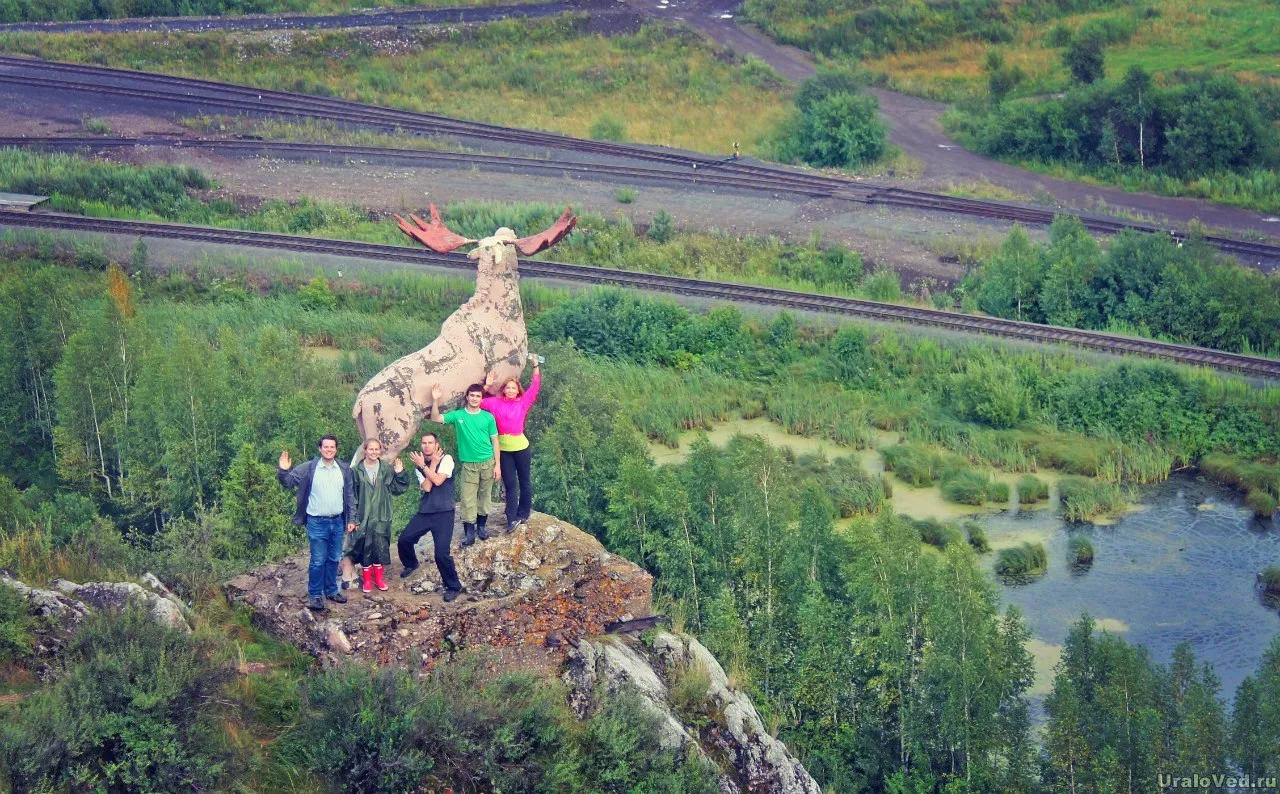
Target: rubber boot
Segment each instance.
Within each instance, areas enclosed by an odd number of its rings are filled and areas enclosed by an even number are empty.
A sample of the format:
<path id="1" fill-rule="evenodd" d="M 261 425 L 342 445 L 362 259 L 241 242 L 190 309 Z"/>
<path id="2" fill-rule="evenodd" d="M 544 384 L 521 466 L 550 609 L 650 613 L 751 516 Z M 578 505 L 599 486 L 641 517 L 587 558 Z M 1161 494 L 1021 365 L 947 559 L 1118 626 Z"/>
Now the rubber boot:
<path id="1" fill-rule="evenodd" d="M 382 591 L 386 591 L 388 588 L 384 580 L 384 566 L 379 564 L 379 565 L 372 566 L 373 572 L 373 581 L 378 590 Z"/>
<path id="2" fill-rule="evenodd" d="M 487 530 L 487 515 L 478 515 L 477 520 L 478 536 L 481 541 L 486 541 L 491 538 Z"/>
<path id="3" fill-rule="evenodd" d="M 476 539 L 476 528 L 475 524 L 463 522 L 464 536 L 460 546 L 468 547 L 474 544 Z"/>
<path id="4" fill-rule="evenodd" d="M 374 570 L 372 566 L 365 566 L 362 570 L 362 592 L 367 593 L 372 592 L 372 579 L 374 574 Z"/>

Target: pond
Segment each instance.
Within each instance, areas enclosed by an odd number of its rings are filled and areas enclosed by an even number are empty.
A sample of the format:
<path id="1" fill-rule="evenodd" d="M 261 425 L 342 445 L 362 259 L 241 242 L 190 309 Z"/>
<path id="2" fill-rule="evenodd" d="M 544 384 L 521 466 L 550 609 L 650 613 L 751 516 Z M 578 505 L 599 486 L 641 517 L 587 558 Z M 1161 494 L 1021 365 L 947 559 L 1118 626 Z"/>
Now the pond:
<path id="1" fill-rule="evenodd" d="M 1001 583 L 1004 599 L 1022 609 L 1034 636 L 1028 646 L 1036 660 L 1036 680 L 1030 694 L 1039 717 L 1069 628 L 1087 610 L 1100 628 L 1147 647 L 1154 660 L 1167 664 L 1177 643 L 1189 642 L 1199 663 L 1211 663 L 1222 681 L 1221 696 L 1229 703 L 1240 681 L 1255 670 L 1265 648 L 1280 629 L 1280 615 L 1261 601 L 1255 589 L 1256 574 L 1268 565 L 1280 563 L 1280 528 L 1254 518 L 1239 495 L 1188 474 L 1176 474 L 1163 484 L 1142 488 L 1140 499 L 1127 513 L 1101 524 L 1066 524 L 1057 511 L 1056 473 L 1041 471 L 1036 475 L 1052 485 L 1050 502 L 1021 510 L 1015 502 L 982 508 L 946 503 L 937 487 L 911 488 L 892 476 L 894 511 L 915 517 L 951 520 L 972 516 L 983 525 L 994 550 L 1028 541 L 1044 543 L 1050 561 L 1048 573 L 1026 584 Z M 797 454 L 822 452 L 829 457 L 854 456 L 870 471 L 883 473 L 883 461 L 879 453 L 791 435 L 764 418 L 723 423 L 707 434 L 715 445 L 723 445 L 736 433 L 760 435 L 775 446 L 791 448 Z M 1087 535 L 1095 548 L 1094 562 L 1087 570 L 1072 572 L 1067 562 L 1067 543 L 1073 534 Z M 681 461 L 696 434 L 682 436 L 679 451 L 656 445 L 652 449 L 659 464 Z M 897 443 L 896 433 L 881 433 L 879 447 Z M 1012 485 L 1018 476 L 998 472 L 993 476 Z M 990 567 L 995 554 L 984 557 Z"/>

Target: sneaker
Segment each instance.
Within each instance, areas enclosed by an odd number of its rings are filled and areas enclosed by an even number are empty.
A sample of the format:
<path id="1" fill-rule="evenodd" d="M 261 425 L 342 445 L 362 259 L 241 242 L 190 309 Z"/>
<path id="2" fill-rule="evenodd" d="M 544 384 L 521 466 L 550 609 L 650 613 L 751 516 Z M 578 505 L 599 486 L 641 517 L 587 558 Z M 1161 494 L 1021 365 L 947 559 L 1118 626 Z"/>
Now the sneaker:
<path id="1" fill-rule="evenodd" d="M 508 524 L 505 533 L 510 534 L 514 533 L 521 525 L 521 521 L 515 521 Z"/>
<path id="2" fill-rule="evenodd" d="M 309 598 L 307 604 L 307 608 L 316 611 L 325 611 L 327 608 L 322 598 Z"/>
<path id="3" fill-rule="evenodd" d="M 347 603 L 348 599 L 340 592 L 338 592 L 330 595 L 326 595 L 326 598 L 337 603 Z"/>
<path id="4" fill-rule="evenodd" d="M 410 576 L 417 570 L 417 566 L 413 567 L 408 567 L 401 571 L 400 575 L 399 573 L 400 578 L 406 578 Z"/>
<path id="5" fill-rule="evenodd" d="M 449 603 L 457 599 L 464 591 L 463 589 L 455 590 L 447 590 L 444 591 L 443 600 L 445 603 Z"/>

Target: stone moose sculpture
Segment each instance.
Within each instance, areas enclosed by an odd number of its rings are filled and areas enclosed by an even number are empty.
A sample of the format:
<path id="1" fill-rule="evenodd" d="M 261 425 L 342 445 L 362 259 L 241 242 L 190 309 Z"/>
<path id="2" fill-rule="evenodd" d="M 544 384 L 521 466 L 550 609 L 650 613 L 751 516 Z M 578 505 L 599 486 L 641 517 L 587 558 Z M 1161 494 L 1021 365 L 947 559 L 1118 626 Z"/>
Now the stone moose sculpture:
<path id="1" fill-rule="evenodd" d="M 553 246 L 573 229 L 577 220 L 570 206 L 550 228 L 531 237 L 519 238 L 509 228 L 500 228 L 491 236 L 478 241 L 455 234 L 445 226 L 435 205 L 430 205 L 430 224 L 411 214 L 411 222 L 395 215 L 401 230 L 437 253 L 448 253 L 466 244 L 479 243 L 468 257 L 477 261 L 476 293 L 443 322 L 438 336 L 423 349 L 402 357 L 374 376 L 359 392 L 352 412 L 362 441 L 372 437 L 381 440 L 384 458 L 393 458 L 411 444 L 421 419 L 430 409 L 430 391 L 433 384 L 441 385 L 443 405 L 460 403 L 467 385 L 485 380 L 486 374 L 493 372 L 496 382 L 521 374 L 528 352 L 528 341 L 520 295 L 517 252 L 529 256 Z"/>

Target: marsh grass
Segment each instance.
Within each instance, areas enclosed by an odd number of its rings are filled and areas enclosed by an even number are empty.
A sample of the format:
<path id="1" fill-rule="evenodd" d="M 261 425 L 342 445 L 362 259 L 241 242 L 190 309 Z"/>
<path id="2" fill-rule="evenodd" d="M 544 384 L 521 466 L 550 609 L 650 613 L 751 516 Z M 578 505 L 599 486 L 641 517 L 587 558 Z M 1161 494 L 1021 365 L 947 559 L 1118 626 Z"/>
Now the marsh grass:
<path id="1" fill-rule="evenodd" d="M 969 544 L 976 552 L 981 554 L 990 552 L 991 548 L 984 529 L 977 521 L 965 521 L 963 527 Z"/>
<path id="2" fill-rule="evenodd" d="M 1090 521 L 1106 515 L 1116 514 L 1123 510 L 1130 499 L 1130 494 L 1125 488 L 1117 484 L 1078 476 L 1066 476 L 1059 483 L 1062 510 L 1065 521 L 1072 522 Z"/>
<path id="3" fill-rule="evenodd" d="M 604 106 L 614 117 L 627 119 L 626 137 L 633 141 L 727 154 L 733 141 L 741 141 L 743 153 L 757 153 L 790 108 L 789 90 L 739 63 L 726 60 L 694 33 L 654 23 L 634 33 L 607 37 L 588 33 L 586 15 L 570 14 L 551 19 L 501 21 L 477 26 L 252 33 L 134 33 L 78 35 L 10 34 L 0 36 L 0 49 L 55 59 L 139 69 L 326 96 L 517 127 L 549 130 L 587 139 Z"/>
<path id="4" fill-rule="evenodd" d="M 994 569 L 999 576 L 1012 580 L 1032 578 L 1044 574 L 1047 570 L 1047 554 L 1043 544 L 1026 542 L 1019 546 L 1002 549 L 997 553 Z"/>
<path id="5" fill-rule="evenodd" d="M 1277 512 L 1278 500 L 1269 493 L 1259 490 L 1253 490 L 1248 492 L 1245 499 L 1246 506 L 1253 511 L 1254 515 L 1259 518 L 1268 518 Z"/>
<path id="6" fill-rule="evenodd" d="M 1258 574 L 1258 581 L 1265 593 L 1276 596 L 1280 596 L 1280 565 L 1271 565 Z"/>
<path id="7" fill-rule="evenodd" d="M 945 500 L 961 504 L 980 505 L 990 501 L 1007 501 L 1009 497 L 1009 489 L 1007 484 L 993 481 L 988 474 L 971 469 L 952 469 L 945 470 L 941 475 L 940 490 Z"/>
<path id="8" fill-rule="evenodd" d="M 1256 492 L 1268 495 L 1275 498 L 1280 498 L 1280 464 L 1268 461 L 1251 461 L 1225 454 L 1216 452 L 1204 455 L 1199 463 L 1200 471 L 1212 480 L 1227 485 L 1245 493 Z"/>
<path id="9" fill-rule="evenodd" d="M 1094 557 L 1094 547 L 1088 538 L 1082 535 L 1073 535 L 1068 542 L 1068 549 L 1067 556 L 1069 565 L 1073 567 L 1084 567 L 1092 564 Z"/>
<path id="10" fill-rule="evenodd" d="M 1049 499 L 1049 485 L 1033 475 L 1025 475 L 1017 480 L 1016 489 L 1020 504 L 1028 505 Z"/>
<path id="11" fill-rule="evenodd" d="M 931 518 L 929 519 L 911 519 L 911 523 L 916 529 L 923 543 L 942 549 L 951 543 L 960 542 L 964 537 L 964 533 L 953 524 L 943 522 Z"/>

